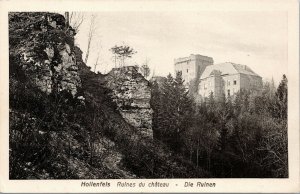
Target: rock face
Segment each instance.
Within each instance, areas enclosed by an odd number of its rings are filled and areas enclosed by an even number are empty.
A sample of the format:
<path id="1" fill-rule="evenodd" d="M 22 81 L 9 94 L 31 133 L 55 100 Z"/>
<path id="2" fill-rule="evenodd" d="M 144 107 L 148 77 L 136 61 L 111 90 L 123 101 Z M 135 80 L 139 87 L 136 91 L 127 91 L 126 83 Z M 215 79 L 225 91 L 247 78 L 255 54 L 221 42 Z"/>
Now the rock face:
<path id="1" fill-rule="evenodd" d="M 105 77 L 107 87 L 113 91 L 112 99 L 115 101 L 122 116 L 128 123 L 137 128 L 141 131 L 141 133 L 149 137 L 153 138 L 152 123 L 152 110 L 150 106 L 151 92 L 150 88 L 149 83 L 141 74 L 137 72 L 136 68 L 132 66 L 127 66 L 119 68 L 113 68 Z"/>
<path id="2" fill-rule="evenodd" d="M 78 69 L 74 53 L 74 30 L 70 27 L 65 26 L 65 20 L 62 15 L 51 13 L 39 13 L 10 13 L 9 17 L 10 21 L 10 30 L 13 29 L 18 33 L 10 32 L 10 45 L 15 48 L 10 48 L 10 52 L 14 52 L 15 56 L 19 60 L 17 64 L 21 66 L 25 73 L 38 88 L 48 94 L 54 91 L 68 90 L 73 96 L 77 93 L 77 89 L 81 84 L 81 83 L 78 73 Z M 23 36 L 20 37 L 15 36 L 15 34 L 21 35 Z M 19 37 L 20 41 L 21 42 L 17 42 Z M 15 42 L 16 47 L 13 46 Z M 17 23 L 19 25 L 13 25 Z"/>

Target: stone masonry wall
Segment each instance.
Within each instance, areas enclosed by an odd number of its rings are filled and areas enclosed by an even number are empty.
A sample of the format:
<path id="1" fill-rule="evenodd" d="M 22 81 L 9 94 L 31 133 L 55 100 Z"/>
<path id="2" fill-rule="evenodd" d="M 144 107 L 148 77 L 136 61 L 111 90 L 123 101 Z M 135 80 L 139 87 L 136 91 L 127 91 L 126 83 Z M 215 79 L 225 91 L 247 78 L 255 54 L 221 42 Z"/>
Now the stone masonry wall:
<path id="1" fill-rule="evenodd" d="M 107 83 L 107 87 L 113 91 L 113 98 L 117 105 L 120 112 L 122 116 L 128 123 L 137 128 L 141 131 L 141 133 L 152 138 L 153 137 L 152 124 L 152 110 L 150 106 L 151 92 L 150 86 L 148 81 L 132 66 L 128 66 L 124 67 L 118 68 L 113 68 L 105 77 Z"/>

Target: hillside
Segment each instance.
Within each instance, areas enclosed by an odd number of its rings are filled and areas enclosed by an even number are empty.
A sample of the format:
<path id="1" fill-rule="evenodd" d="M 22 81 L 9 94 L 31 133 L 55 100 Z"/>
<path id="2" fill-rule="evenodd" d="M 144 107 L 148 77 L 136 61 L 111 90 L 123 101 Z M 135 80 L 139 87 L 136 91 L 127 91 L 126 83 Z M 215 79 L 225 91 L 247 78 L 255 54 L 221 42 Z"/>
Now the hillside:
<path id="1" fill-rule="evenodd" d="M 82 60 L 82 52 L 74 43 L 75 32 L 70 26 L 66 26 L 64 17 L 58 14 L 38 12 L 34 13 L 9 13 L 9 60 L 10 64 L 9 81 L 9 92 L 10 146 L 9 150 L 10 162 L 10 179 L 94 179 L 123 178 L 158 178 L 175 177 L 179 178 L 192 177 L 208 177 L 211 176 L 200 168 L 196 169 L 192 164 L 173 152 L 160 141 L 143 135 L 139 129 L 126 121 L 113 97 L 113 88 L 107 87 L 106 75 L 96 74 L 90 70 Z"/>

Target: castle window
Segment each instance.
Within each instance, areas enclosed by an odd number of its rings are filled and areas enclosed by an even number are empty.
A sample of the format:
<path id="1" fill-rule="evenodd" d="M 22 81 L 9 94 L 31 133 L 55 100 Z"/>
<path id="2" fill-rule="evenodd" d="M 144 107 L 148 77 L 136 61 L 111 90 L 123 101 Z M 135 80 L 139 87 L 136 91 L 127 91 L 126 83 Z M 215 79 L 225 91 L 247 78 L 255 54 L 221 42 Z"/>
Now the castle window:
<path id="1" fill-rule="evenodd" d="M 227 93 L 229 97 L 230 95 L 230 90 L 227 90 Z"/>
<path id="2" fill-rule="evenodd" d="M 187 72 L 188 74 L 188 70 L 187 68 Z"/>
<path id="3" fill-rule="evenodd" d="M 235 81 L 234 79 L 233 84 L 236 85 L 237 83 L 236 79 Z"/>
<path id="4" fill-rule="evenodd" d="M 230 80 L 227 80 L 227 85 L 230 86 Z"/>

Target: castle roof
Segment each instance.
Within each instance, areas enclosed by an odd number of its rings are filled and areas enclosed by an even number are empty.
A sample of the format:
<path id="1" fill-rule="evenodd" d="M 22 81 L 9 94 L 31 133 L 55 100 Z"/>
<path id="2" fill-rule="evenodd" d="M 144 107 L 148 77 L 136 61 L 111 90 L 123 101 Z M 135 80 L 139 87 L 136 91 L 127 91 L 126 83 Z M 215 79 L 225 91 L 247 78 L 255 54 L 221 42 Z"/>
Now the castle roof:
<path id="1" fill-rule="evenodd" d="M 200 79 L 204 79 L 211 76 L 211 75 L 215 74 L 215 71 L 220 71 L 221 73 L 221 75 L 239 74 L 243 74 L 261 77 L 257 74 L 247 66 L 245 65 L 237 64 L 229 62 L 225 62 L 225 63 L 216 64 L 207 66 L 201 76 Z"/>

